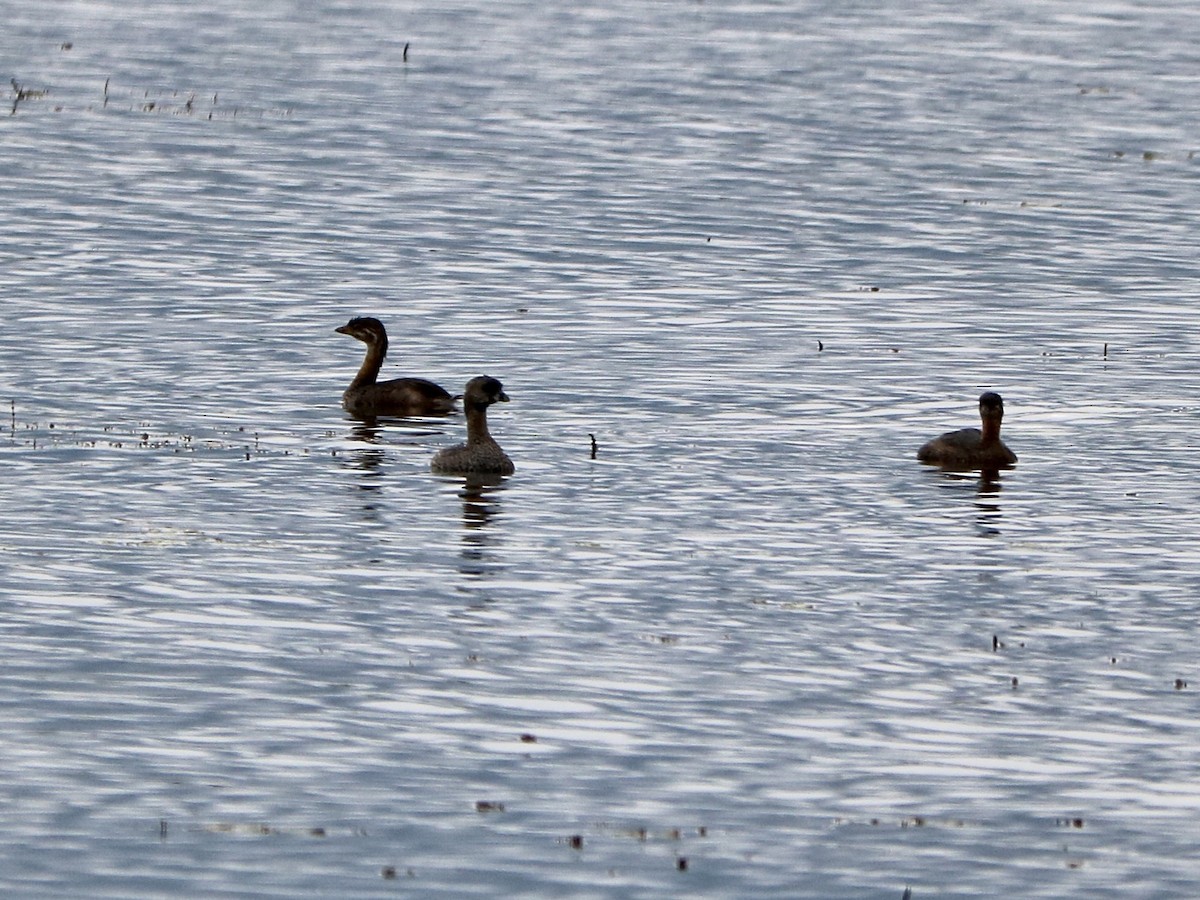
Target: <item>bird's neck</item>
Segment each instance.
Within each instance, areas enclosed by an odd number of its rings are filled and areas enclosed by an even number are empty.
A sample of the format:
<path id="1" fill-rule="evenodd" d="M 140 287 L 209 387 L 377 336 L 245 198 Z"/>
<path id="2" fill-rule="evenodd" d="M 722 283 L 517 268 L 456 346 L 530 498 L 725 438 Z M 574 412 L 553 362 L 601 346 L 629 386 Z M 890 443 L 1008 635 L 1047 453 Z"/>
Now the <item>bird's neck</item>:
<path id="1" fill-rule="evenodd" d="M 473 405 L 466 408 L 467 443 L 469 445 L 494 442 L 488 428 L 486 415 L 487 405 Z"/>
<path id="2" fill-rule="evenodd" d="M 368 343 L 364 360 L 357 374 L 351 384 L 350 389 L 376 384 L 377 377 L 386 356 L 387 348 L 386 342 Z"/>
<path id="3" fill-rule="evenodd" d="M 999 443 L 1000 439 L 1001 419 L 993 417 L 989 417 L 982 420 L 981 439 L 981 444 L 988 445 Z"/>

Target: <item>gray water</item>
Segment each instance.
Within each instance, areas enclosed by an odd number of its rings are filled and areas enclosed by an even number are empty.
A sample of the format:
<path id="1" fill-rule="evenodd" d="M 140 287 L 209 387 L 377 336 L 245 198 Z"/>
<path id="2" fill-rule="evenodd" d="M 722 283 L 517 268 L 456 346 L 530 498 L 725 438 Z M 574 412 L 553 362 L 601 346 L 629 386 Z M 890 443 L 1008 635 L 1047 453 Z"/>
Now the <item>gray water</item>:
<path id="1" fill-rule="evenodd" d="M 1196 668 L 1198 584 L 1196 209 L 1200 207 L 1200 12 L 1190 3 L 734 3 L 241 3 L 4 3 L 0 50 L 8 90 L 0 126 L 0 401 L 0 661 L 0 891 L 12 896 L 849 897 L 1178 897 L 1200 894 L 1200 674 Z M 338 406 L 362 347 L 332 329 L 362 313 L 383 318 L 393 339 L 385 374 L 428 376 L 455 390 L 480 372 L 501 378 L 513 402 L 492 409 L 492 430 L 517 465 L 516 476 L 484 487 L 429 474 L 430 455 L 462 438 L 462 418 L 354 423 Z M 913 453 L 931 435 L 973 423 L 983 389 L 1006 397 L 1005 437 L 1021 462 L 997 481 L 922 468 Z"/>

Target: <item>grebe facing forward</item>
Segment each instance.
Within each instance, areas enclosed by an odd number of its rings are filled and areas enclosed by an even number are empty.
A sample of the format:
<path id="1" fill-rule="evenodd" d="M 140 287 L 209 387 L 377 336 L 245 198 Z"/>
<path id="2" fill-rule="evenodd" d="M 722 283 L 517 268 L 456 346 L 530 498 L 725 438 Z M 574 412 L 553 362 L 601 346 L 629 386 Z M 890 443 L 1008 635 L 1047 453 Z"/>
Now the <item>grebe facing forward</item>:
<path id="1" fill-rule="evenodd" d="M 978 399 L 982 429 L 968 428 L 946 433 L 928 442 L 918 450 L 917 457 L 922 462 L 939 465 L 945 468 L 990 470 L 1008 467 L 1017 462 L 1017 457 L 1000 439 L 1000 432 L 1003 415 L 1003 402 L 1001 396 L 994 392 L 986 392 Z"/>
<path id="2" fill-rule="evenodd" d="M 431 468 L 436 474 L 472 474 L 511 475 L 515 470 L 514 464 L 490 435 L 486 417 L 487 408 L 495 402 L 505 402 L 509 400 L 500 381 L 490 376 L 477 376 L 467 383 L 462 398 L 467 427 L 467 440 L 465 444 L 443 449 L 435 454 L 431 462 Z"/>
<path id="3" fill-rule="evenodd" d="M 357 374 L 343 395 L 343 406 L 350 414 L 360 418 L 372 418 L 378 416 L 405 416 L 439 415 L 453 411 L 454 399 L 448 392 L 433 382 L 418 378 L 400 378 L 377 383 L 377 377 L 388 350 L 388 338 L 383 324 L 374 317 L 357 317 L 335 330 L 353 337 L 366 344 L 366 356 Z"/>

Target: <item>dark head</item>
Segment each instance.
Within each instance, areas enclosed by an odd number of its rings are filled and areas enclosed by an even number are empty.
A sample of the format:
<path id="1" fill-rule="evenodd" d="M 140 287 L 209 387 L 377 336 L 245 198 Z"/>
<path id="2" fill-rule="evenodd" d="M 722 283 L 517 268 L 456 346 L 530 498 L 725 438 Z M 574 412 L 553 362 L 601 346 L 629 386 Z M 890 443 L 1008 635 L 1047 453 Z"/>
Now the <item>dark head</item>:
<path id="1" fill-rule="evenodd" d="M 357 317 L 351 319 L 346 325 L 336 328 L 336 332 L 349 335 L 367 344 L 381 346 L 386 352 L 387 344 L 387 338 L 386 331 L 381 321 L 373 317 Z"/>
<path id="2" fill-rule="evenodd" d="M 463 394 L 463 404 L 465 408 L 485 408 L 496 402 L 508 402 L 509 398 L 503 389 L 501 382 L 495 378 L 488 376 L 478 376 L 468 381 Z"/>
<path id="3" fill-rule="evenodd" d="M 985 392 L 979 399 L 980 416 L 986 419 L 990 418 L 1003 419 L 1003 402 L 1001 397 L 998 393 L 992 392 Z"/>

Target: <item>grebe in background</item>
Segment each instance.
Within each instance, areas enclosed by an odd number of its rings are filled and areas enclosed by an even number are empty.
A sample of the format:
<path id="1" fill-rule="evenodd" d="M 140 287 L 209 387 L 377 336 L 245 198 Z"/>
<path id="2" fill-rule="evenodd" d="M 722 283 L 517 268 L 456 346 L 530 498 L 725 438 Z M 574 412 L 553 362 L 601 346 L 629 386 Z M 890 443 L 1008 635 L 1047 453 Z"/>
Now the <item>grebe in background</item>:
<path id="1" fill-rule="evenodd" d="M 453 410 L 454 398 L 445 390 L 433 382 L 418 378 L 400 378 L 377 383 L 377 376 L 388 351 L 388 338 L 383 324 L 374 317 L 357 317 L 335 330 L 340 333 L 350 335 L 366 344 L 366 356 L 357 374 L 343 395 L 343 406 L 350 414 L 360 418 L 372 418 L 378 416 L 396 416 L 400 417 L 444 414 Z"/>

